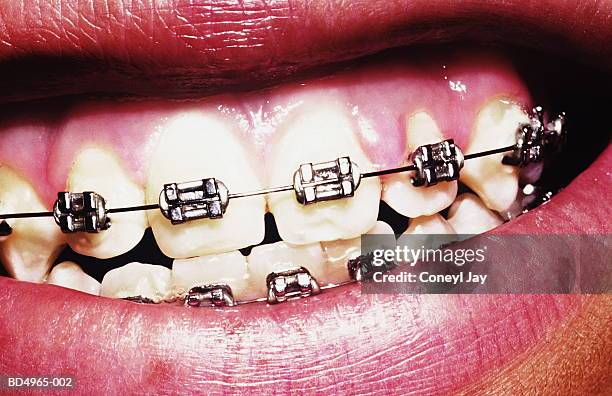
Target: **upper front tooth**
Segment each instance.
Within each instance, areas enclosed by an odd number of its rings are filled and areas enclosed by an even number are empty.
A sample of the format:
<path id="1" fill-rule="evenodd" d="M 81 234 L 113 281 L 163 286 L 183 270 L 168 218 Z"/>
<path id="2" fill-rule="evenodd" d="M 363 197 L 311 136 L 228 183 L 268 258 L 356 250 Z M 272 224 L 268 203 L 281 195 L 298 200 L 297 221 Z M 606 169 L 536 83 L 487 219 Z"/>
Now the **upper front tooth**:
<path id="1" fill-rule="evenodd" d="M 259 297 L 251 289 L 249 283 L 249 277 L 246 258 L 238 251 L 232 251 L 227 253 L 197 257 L 189 259 L 182 259 L 174 261 L 172 270 L 173 284 L 176 294 L 182 294 L 188 291 L 195 286 L 201 286 L 209 284 L 223 284 L 227 285 L 231 288 L 233 296 L 237 301 L 248 301 Z"/>
<path id="2" fill-rule="evenodd" d="M 210 114 L 195 111 L 180 115 L 170 121 L 160 137 L 159 145 L 153 155 L 146 190 L 147 202 L 156 203 L 164 184 L 197 180 L 214 177 L 223 182 L 231 193 L 257 190 L 263 188 L 254 169 L 255 159 L 244 149 L 235 129 L 227 122 Z M 231 200 L 222 219 L 201 219 L 173 226 L 159 211 L 150 211 L 148 215 L 156 240 L 164 253 L 171 257 L 182 258 L 206 255 L 234 250 L 257 244 L 263 240 L 265 229 L 264 223 L 265 199 L 260 196 Z"/>
<path id="3" fill-rule="evenodd" d="M 411 182 L 412 174 L 409 172 L 390 175 L 383 180 L 383 192 L 382 199 L 400 214 L 410 218 L 437 213 L 452 204 L 457 192 L 457 181 L 442 182 L 430 187 L 414 187 Z M 407 118 L 406 127 L 406 139 L 407 145 L 406 156 L 420 146 L 439 142 L 445 139 L 435 122 L 428 113 L 420 112 Z"/>
<path id="4" fill-rule="evenodd" d="M 279 128 L 279 139 L 272 148 L 272 156 L 268 170 L 270 186 L 285 185 L 293 181 L 293 174 L 301 164 L 332 161 L 339 157 L 350 156 L 351 160 L 359 166 L 362 172 L 367 170 L 371 165 L 353 131 L 354 129 L 348 114 L 344 108 L 334 103 L 323 103 L 313 100 L 300 108 L 295 115 L 287 120 Z M 296 201 L 295 193 L 291 191 L 268 196 L 270 211 L 274 214 L 281 238 L 289 243 L 304 244 L 320 241 L 354 238 L 368 231 L 376 223 L 380 194 L 380 183 L 377 177 L 362 180 L 353 197 L 303 206 Z"/>
<path id="5" fill-rule="evenodd" d="M 303 267 L 307 269 L 314 278 L 318 281 L 325 276 L 324 257 L 320 244 L 316 243 L 305 245 L 291 245 L 282 241 L 276 243 L 257 246 L 253 248 L 251 253 L 248 258 L 248 263 L 251 282 L 251 286 L 258 298 L 267 296 L 267 289 L 266 278 L 270 273 L 286 271 Z"/>
<path id="6" fill-rule="evenodd" d="M 41 282 L 48 272 L 65 243 L 64 236 L 56 225 L 52 218 L 26 218 L 24 219 L 10 219 L 6 221 L 13 229 L 12 234 L 0 241 L 0 260 L 4 263 L 7 270 L 16 279 L 34 282 Z M 0 165 L 0 213 L 13 213 L 39 211 L 48 211 L 31 185 L 7 167 Z"/>
<path id="7" fill-rule="evenodd" d="M 487 208 L 484 204 L 476 195 L 470 193 L 466 193 L 457 197 L 457 198 L 449 210 L 448 217 L 448 222 L 458 234 L 473 235 L 480 234 L 495 228 L 503 223 L 502 219 L 494 212 Z"/>
<path id="8" fill-rule="evenodd" d="M 519 171 L 517 167 L 502 164 L 502 159 L 505 154 L 496 154 L 466 161 L 460 180 L 473 189 L 490 209 L 500 212 L 508 209 L 516 198 L 518 190 Z M 511 145 L 516 143 L 516 131 L 520 124 L 529 121 L 528 116 L 518 105 L 502 100 L 493 100 L 481 110 L 476 119 L 475 125 L 470 138 L 466 153 L 473 153 Z"/>
<path id="9" fill-rule="evenodd" d="M 105 297 L 118 298 L 140 297 L 149 299 L 155 302 L 159 302 L 171 296 L 172 277 L 171 272 L 168 268 L 162 266 L 133 262 L 112 270 L 107 273 L 102 280 L 100 295 Z"/>
<path id="10" fill-rule="evenodd" d="M 117 158 L 107 151 L 97 148 L 89 148 L 82 151 L 77 157 L 68 177 L 67 190 L 74 192 L 93 191 L 101 195 L 106 201 L 108 208 L 140 205 L 144 204 L 144 189 L 132 181 L 121 166 Z M 117 256 L 130 250 L 140 242 L 148 225 L 145 211 L 116 214 L 112 216 L 111 228 L 100 233 L 76 233 L 67 235 L 68 242 L 72 249 L 82 254 L 99 258 L 108 258 Z"/>
<path id="11" fill-rule="evenodd" d="M 99 295 L 101 284 L 83 271 L 80 266 L 73 262 L 66 261 L 54 266 L 51 272 L 47 278 L 46 283 L 76 290 L 95 295 Z"/>

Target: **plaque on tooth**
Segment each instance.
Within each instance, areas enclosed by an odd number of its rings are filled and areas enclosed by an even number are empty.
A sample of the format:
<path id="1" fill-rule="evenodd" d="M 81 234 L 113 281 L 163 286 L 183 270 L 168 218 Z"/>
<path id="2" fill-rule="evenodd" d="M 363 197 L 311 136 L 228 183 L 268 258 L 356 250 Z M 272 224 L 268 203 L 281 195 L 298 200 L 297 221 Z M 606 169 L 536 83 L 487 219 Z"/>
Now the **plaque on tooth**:
<path id="1" fill-rule="evenodd" d="M 351 162 L 349 157 L 340 157 L 334 161 L 302 164 L 294 174 L 294 183 L 293 185 L 297 201 L 304 205 L 325 201 L 345 198 L 353 196 L 360 182 L 361 177 L 357 165 Z"/>
<path id="2" fill-rule="evenodd" d="M 111 223 L 106 211 L 106 203 L 103 197 L 94 192 L 73 193 L 67 192 L 60 192 L 54 205 L 53 216 L 57 224 L 59 225 L 62 232 L 67 233 L 83 232 L 96 233 L 108 229 Z"/>
<path id="3" fill-rule="evenodd" d="M 455 145 L 453 139 L 448 139 L 438 143 L 420 146 L 411 155 L 411 161 L 416 168 L 415 174 L 412 178 L 412 184 L 417 187 L 422 186 L 432 186 L 442 181 L 450 181 L 457 180 L 464 163 L 464 159 L 462 151 Z"/>
<path id="4" fill-rule="evenodd" d="M 160 200 L 159 204 L 163 215 L 170 220 L 172 224 L 181 224 L 191 220 L 202 219 L 215 219 L 222 218 L 226 210 L 229 200 L 229 194 L 225 185 L 220 181 L 214 178 L 205 179 L 181 183 L 175 183 L 165 184 L 160 196 Z"/>

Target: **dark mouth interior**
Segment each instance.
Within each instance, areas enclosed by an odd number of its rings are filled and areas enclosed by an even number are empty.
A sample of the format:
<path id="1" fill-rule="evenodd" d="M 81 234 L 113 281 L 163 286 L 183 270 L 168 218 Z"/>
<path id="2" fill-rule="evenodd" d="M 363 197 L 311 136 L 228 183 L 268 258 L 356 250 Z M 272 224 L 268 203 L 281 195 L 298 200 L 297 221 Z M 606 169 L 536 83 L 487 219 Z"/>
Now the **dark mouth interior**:
<path id="1" fill-rule="evenodd" d="M 607 125 L 609 108 L 607 108 L 612 101 L 612 82 L 607 74 L 592 67 L 580 64 L 575 61 L 556 57 L 536 52 L 509 48 L 520 74 L 531 91 L 536 103 L 543 105 L 553 113 L 557 111 L 566 111 L 570 116 L 568 120 L 568 143 L 564 152 L 556 157 L 549 159 L 538 185 L 545 191 L 556 192 L 568 185 L 571 180 L 588 167 L 609 143 L 610 137 L 603 126 Z M 161 265 L 171 269 L 173 259 L 164 255 L 159 248 L 149 227 L 140 243 L 129 252 L 110 259 L 99 259 L 78 254 L 68 247 L 64 249 L 56 260 L 56 264 L 65 261 L 73 261 L 79 263 L 84 272 L 101 282 L 107 272 L 131 262 L 138 262 Z M 379 211 L 379 219 L 389 224 L 398 236 L 407 228 L 409 219 L 397 213 L 381 200 Z M 275 243 L 281 240 L 272 214 L 268 212 L 265 216 L 266 232 L 265 238 L 261 244 Z M 393 56 L 400 52 L 404 53 L 411 49 L 393 49 L 354 62 L 368 62 L 379 57 Z M 248 255 L 253 246 L 240 250 L 244 255 Z M 0 275 L 8 276 L 4 268 L 0 265 Z M 460 184 L 460 193 L 469 190 Z M 79 98 L 65 98 L 70 102 Z M 351 67 L 343 63 L 340 68 Z M 19 104 L 22 109 L 29 104 Z"/>

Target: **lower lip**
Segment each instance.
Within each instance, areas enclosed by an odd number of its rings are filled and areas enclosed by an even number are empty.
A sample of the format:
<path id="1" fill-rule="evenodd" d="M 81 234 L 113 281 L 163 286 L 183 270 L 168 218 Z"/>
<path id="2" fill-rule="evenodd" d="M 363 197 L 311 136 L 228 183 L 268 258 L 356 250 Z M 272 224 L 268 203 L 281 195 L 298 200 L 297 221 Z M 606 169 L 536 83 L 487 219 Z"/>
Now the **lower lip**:
<path id="1" fill-rule="evenodd" d="M 191 309 L 161 306 L 147 306 L 90 296 L 49 285 L 36 285 L 1 277 L 0 347 L 3 352 L 1 367 L 3 372 L 13 375 L 73 375 L 80 391 L 106 390 L 116 392 L 137 389 L 159 392 L 181 389 L 204 389 L 208 392 L 223 392 L 231 388 L 267 392 L 272 388 L 280 392 L 337 389 L 360 391 L 380 386 L 426 392 L 446 392 L 457 389 L 504 365 L 532 347 L 584 308 L 587 297 L 572 295 L 361 295 L 358 285 L 327 290 L 323 295 L 272 306 L 260 304 L 224 309 Z M 610 207 L 596 203 L 594 198 L 610 194 L 609 172 L 612 162 L 612 148 L 607 148 L 596 162 L 550 203 L 499 228 L 498 232 L 527 233 L 609 233 Z M 578 217 L 578 223 L 557 220 L 568 217 L 568 212 Z"/>

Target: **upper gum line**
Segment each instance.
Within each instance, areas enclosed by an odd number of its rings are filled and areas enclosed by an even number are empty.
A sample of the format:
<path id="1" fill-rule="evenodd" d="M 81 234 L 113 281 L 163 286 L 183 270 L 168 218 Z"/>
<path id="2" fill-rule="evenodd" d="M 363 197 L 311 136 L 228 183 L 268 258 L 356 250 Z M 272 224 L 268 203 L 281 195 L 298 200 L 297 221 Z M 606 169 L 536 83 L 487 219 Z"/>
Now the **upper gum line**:
<path id="1" fill-rule="evenodd" d="M 66 118 L 55 126 L 37 130 L 35 125 L 21 125 L 0 133 L 0 147 L 5 147 L 25 129 L 30 130 L 32 138 L 48 148 L 37 153 L 47 161 L 43 183 L 31 183 L 49 207 L 55 199 L 55 193 L 66 189 L 67 181 L 74 170 L 74 162 L 84 150 L 96 149 L 115 158 L 127 179 L 145 191 L 147 203 L 154 203 L 163 184 L 156 181 L 154 189 L 147 186 L 156 170 L 163 153 L 169 158 L 166 167 L 173 167 L 175 161 L 185 161 L 185 157 L 172 151 L 164 152 L 165 147 L 159 144 L 170 142 L 173 135 L 185 130 L 177 127 L 189 126 L 194 131 L 185 134 L 201 145 L 206 141 L 197 134 L 199 122 L 217 128 L 227 128 L 228 132 L 202 131 L 213 140 L 209 143 L 222 145 L 219 139 L 235 139 L 241 151 L 234 151 L 245 157 L 256 183 L 243 189 L 242 173 L 232 183 L 232 168 L 225 176 L 202 169 L 185 176 L 189 172 L 169 173 L 162 182 L 182 182 L 204 177 L 217 177 L 232 184 L 238 192 L 290 183 L 285 177 L 275 176 L 271 169 L 281 169 L 287 157 L 275 160 L 280 155 L 274 150 L 294 126 L 295 118 L 303 125 L 321 116 L 316 126 L 325 126 L 328 119 L 347 126 L 357 141 L 350 149 L 356 153 L 351 158 L 363 156 L 358 162 L 364 171 L 398 165 L 403 163 L 407 145 L 404 119 L 417 114 L 429 114 L 441 130 L 443 137 L 466 143 L 476 114 L 484 104 L 501 96 L 520 103 L 529 103 L 526 91 L 510 69 L 500 67 L 484 79 L 470 64 L 460 64 L 462 82 L 470 89 L 467 97 L 457 99 L 454 92 L 448 92 L 448 80 L 438 80 L 430 76 L 415 84 L 415 75 L 401 75 L 413 69 L 398 66 L 384 75 L 404 87 L 375 103 L 367 97 L 367 92 L 376 90 L 376 86 L 388 88 L 388 83 L 371 71 L 359 70 L 305 86 L 296 85 L 277 88 L 258 98 L 250 94 L 243 98 L 226 95 L 188 104 L 141 103 L 107 104 L 85 104 L 71 111 Z M 0 162 L 32 181 L 39 180 L 40 167 L 24 161 L 24 152 L 13 153 L 0 149 Z M 315 224 L 325 236 L 325 240 L 354 238 L 367 231 L 374 218 L 351 224 L 355 233 L 332 237 L 342 224 L 331 226 Z M 247 246 L 220 246 L 203 255 L 194 250 L 188 257 L 218 254 Z M 380 199 L 380 190 L 371 178 L 366 184 L 371 185 L 371 197 L 367 206 Z M 333 160 L 333 153 L 343 150 L 339 148 L 320 158 L 309 156 L 298 162 Z M 266 197 L 261 212 L 271 211 L 275 198 Z M 420 97 L 399 106 L 401 94 Z M 294 243 L 307 244 L 311 241 L 296 234 Z M 375 77 L 367 84 L 359 79 L 369 73 Z M 376 105 L 387 112 L 384 119 L 376 114 Z M 91 173 L 104 179 L 104 169 Z M 331 139 L 319 142 L 324 145 L 337 144 Z M 309 143 L 307 139 L 298 148 L 303 151 Z M 293 165 L 286 168 L 289 175 L 295 170 Z M 437 101 L 443 94 L 448 96 L 446 101 Z M 247 245 L 258 243 L 251 236 Z M 449 129 L 449 124 L 459 125 L 458 129 Z M 170 233 L 181 232 L 175 226 Z M 329 211 L 338 210 L 332 203 Z M 423 95 L 414 95 L 420 89 Z M 149 213 L 148 222 L 154 221 Z M 232 164 L 227 161 L 225 169 Z M 364 191 L 370 187 L 360 187 Z"/>

